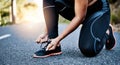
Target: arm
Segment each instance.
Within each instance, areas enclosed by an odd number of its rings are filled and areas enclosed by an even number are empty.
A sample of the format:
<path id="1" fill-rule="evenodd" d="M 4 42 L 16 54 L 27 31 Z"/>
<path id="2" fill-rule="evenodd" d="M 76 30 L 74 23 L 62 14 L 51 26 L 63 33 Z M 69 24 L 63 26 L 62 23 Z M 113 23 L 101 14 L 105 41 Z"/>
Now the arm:
<path id="1" fill-rule="evenodd" d="M 62 34 L 57 37 L 58 40 L 62 40 L 64 38 L 69 34 L 75 30 L 82 22 L 84 19 L 86 15 L 88 4 L 88 0 L 75 0 L 75 16 L 72 20 L 71 22 L 67 27 L 62 33 Z"/>
<path id="2" fill-rule="evenodd" d="M 46 50 L 52 50 L 56 48 L 56 46 L 58 46 L 60 41 L 63 39 L 72 32 L 81 24 L 84 19 L 86 15 L 88 4 L 88 0 L 75 0 L 75 16 L 72 20 L 71 22 L 67 27 L 57 38 L 51 40 L 53 41 L 48 45 Z"/>

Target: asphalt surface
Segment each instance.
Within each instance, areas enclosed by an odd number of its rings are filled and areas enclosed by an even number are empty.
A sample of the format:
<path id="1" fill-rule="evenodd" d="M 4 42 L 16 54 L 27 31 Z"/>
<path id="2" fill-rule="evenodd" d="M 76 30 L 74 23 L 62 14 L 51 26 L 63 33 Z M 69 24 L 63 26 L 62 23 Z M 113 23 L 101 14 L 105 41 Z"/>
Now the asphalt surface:
<path id="1" fill-rule="evenodd" d="M 67 37 L 63 40 L 61 42 L 62 50 L 63 54 L 58 56 L 54 56 L 46 58 L 33 58 L 32 56 L 35 51 L 39 50 L 39 45 L 35 43 L 35 39 L 39 36 L 38 35 L 42 33 L 43 29 L 44 26 L 39 24 L 34 24 L 31 26 L 29 26 L 29 24 L 11 25 L 3 27 L 0 27 L 0 37 L 1 37 L 6 34 L 10 36 L 8 36 L 0 39 L 0 65 L 120 65 L 120 33 L 116 32 L 114 32 L 114 33 L 116 40 L 116 44 L 112 51 L 105 50 L 105 47 L 97 56 L 89 58 L 84 56 L 83 56 L 78 47 L 78 41 L 80 29 L 80 27 Z M 59 33 L 68 25 L 66 24 L 60 24 L 59 27 Z"/>

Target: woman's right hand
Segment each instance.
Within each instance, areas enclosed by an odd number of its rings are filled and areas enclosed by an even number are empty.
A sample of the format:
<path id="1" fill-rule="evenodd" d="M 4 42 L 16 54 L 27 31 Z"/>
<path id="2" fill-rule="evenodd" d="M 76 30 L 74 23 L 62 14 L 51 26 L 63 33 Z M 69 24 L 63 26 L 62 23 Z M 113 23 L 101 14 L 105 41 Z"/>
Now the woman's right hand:
<path id="1" fill-rule="evenodd" d="M 36 39 L 36 43 L 39 43 L 37 44 L 44 42 L 46 42 L 48 39 L 48 34 L 42 34 Z"/>

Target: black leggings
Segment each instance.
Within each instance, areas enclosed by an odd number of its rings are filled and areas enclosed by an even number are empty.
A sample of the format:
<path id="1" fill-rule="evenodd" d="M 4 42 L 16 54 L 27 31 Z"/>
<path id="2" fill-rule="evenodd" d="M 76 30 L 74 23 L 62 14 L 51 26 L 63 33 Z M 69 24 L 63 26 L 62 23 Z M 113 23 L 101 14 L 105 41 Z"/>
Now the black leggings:
<path id="1" fill-rule="evenodd" d="M 107 1 L 108 0 L 96 0 L 98 1 L 87 9 L 87 14 L 85 19 L 82 24 L 84 25 L 82 26 L 79 38 L 79 43 L 78 41 L 79 47 L 82 53 L 86 56 L 94 56 L 96 55 L 101 51 L 103 47 L 106 42 L 105 33 L 106 35 L 106 30 L 108 29 L 110 20 L 110 12 L 109 5 Z M 70 2 L 75 0 L 42 0 L 44 1 L 43 5 L 44 3 L 44 13 L 47 26 L 48 30 L 49 38 L 54 38 L 58 36 L 58 16 L 59 14 L 63 16 L 65 18 L 69 20 L 72 20 L 75 15 L 74 12 L 74 5 L 73 3 L 75 2 Z"/>
<path id="2" fill-rule="evenodd" d="M 74 0 L 73 2 L 69 2 L 73 0 L 43 0 L 43 4 L 44 14 L 45 19 L 48 31 L 48 34 L 49 38 L 54 38 L 58 36 L 58 16 L 59 14 L 63 16 L 65 18 L 69 20 L 72 20 L 75 15 L 74 12 Z M 85 21 L 83 23 L 83 27 L 86 22 L 90 20 L 93 21 L 97 18 L 95 17 L 100 17 L 97 19 L 99 19 L 103 18 L 103 14 L 104 14 L 108 13 L 107 14 L 106 16 L 104 15 L 105 22 L 102 23 L 106 23 L 105 26 L 102 26 L 106 28 L 105 29 L 104 31 L 106 31 L 108 27 L 110 20 L 110 12 L 109 5 L 106 0 L 98 0 L 95 4 L 89 7 L 88 8 L 88 9 Z M 103 33 L 104 34 L 99 34 L 101 35 L 105 34 Z"/>

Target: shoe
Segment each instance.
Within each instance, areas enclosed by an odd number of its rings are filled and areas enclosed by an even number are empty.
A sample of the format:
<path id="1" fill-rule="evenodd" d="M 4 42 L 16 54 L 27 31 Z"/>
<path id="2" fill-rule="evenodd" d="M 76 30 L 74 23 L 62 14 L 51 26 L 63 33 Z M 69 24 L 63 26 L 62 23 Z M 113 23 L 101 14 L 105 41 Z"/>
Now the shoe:
<path id="1" fill-rule="evenodd" d="M 109 30 L 109 34 L 107 34 L 107 40 L 105 46 L 107 50 L 111 50 L 115 45 L 116 41 L 115 43 L 115 39 L 113 35 L 112 27 L 110 25 L 108 29 Z"/>
<path id="2" fill-rule="evenodd" d="M 46 49 L 48 45 L 51 41 L 48 41 L 46 45 L 41 49 L 34 53 L 33 57 L 36 58 L 45 58 L 50 56 L 54 56 L 62 54 L 61 50 L 61 46 L 57 46 L 55 50 L 52 50 L 46 51 Z M 41 43 L 41 45 L 42 45 L 42 44 Z M 41 47 L 41 46 L 40 45 L 40 47 Z"/>

